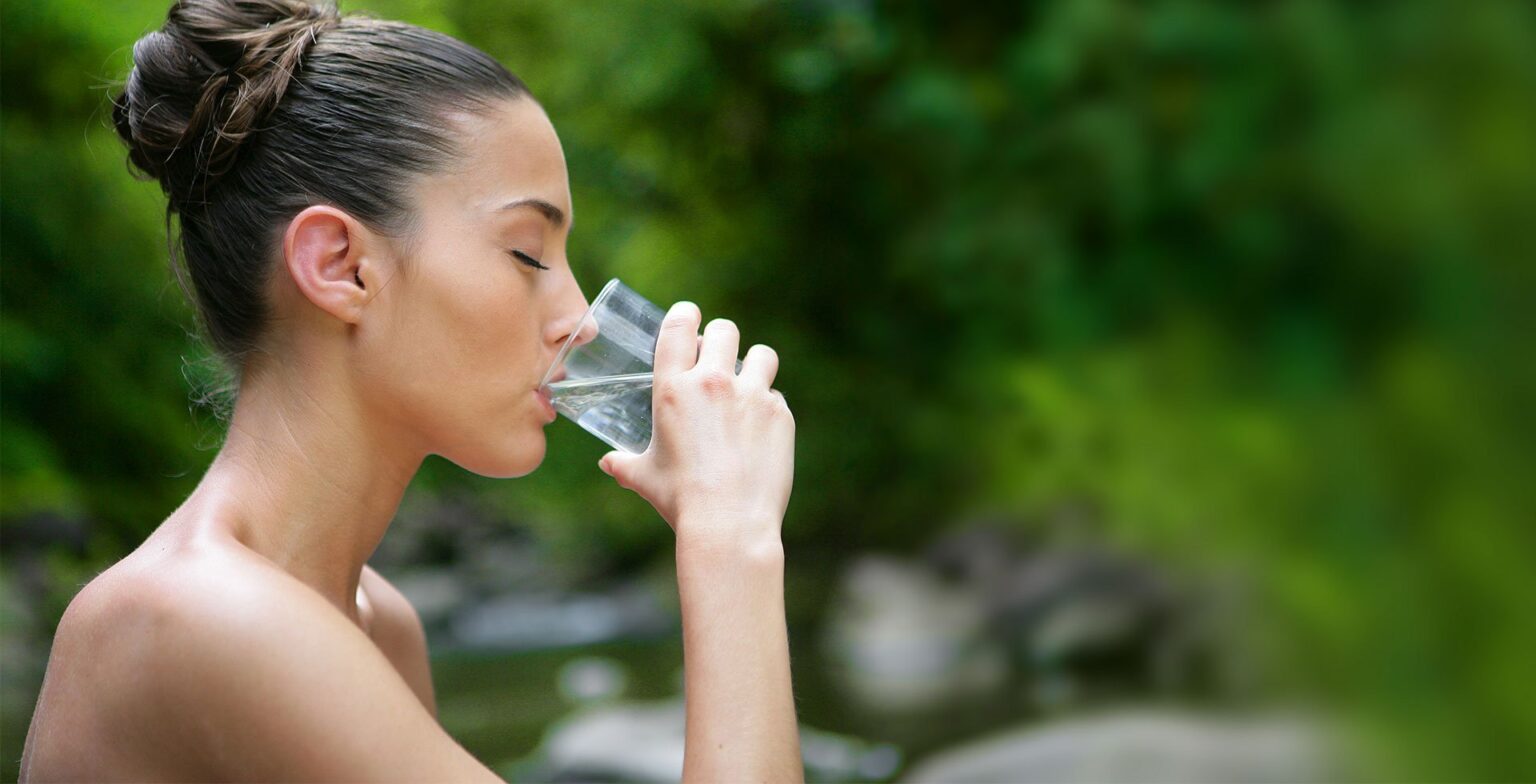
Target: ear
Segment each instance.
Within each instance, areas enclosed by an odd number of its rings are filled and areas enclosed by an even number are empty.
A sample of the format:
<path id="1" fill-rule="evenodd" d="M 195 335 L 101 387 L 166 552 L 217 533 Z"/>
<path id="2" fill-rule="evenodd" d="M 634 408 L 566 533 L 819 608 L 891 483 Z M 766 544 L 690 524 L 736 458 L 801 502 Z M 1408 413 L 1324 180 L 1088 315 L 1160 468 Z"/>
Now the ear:
<path id="1" fill-rule="evenodd" d="M 357 323 L 365 306 L 378 286 L 376 264 L 366 253 L 375 239 L 374 235 L 344 211 L 328 205 L 313 205 L 298 213 L 288 224 L 283 245 L 286 269 L 301 293 L 316 306 L 346 323 Z"/>

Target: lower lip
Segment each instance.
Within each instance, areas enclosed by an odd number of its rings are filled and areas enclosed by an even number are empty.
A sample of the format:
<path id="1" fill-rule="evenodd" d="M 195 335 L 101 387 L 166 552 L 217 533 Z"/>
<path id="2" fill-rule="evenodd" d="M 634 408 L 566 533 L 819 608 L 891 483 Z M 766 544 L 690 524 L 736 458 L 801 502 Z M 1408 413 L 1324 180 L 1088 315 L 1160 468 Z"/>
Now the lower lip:
<path id="1" fill-rule="evenodd" d="M 536 389 L 533 393 L 539 402 L 546 415 L 547 423 L 552 423 L 558 416 L 557 412 L 544 392 Z"/>

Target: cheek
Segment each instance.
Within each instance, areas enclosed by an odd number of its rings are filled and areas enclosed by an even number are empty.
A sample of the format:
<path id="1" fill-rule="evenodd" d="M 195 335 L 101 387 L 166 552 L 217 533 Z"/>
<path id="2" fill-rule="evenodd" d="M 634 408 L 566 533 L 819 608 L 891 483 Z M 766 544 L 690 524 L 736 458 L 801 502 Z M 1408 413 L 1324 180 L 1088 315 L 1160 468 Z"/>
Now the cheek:
<path id="1" fill-rule="evenodd" d="M 361 354 L 368 358 L 370 375 L 392 400 L 384 402 L 434 441 L 462 441 L 466 434 L 499 427 L 503 420 L 525 415 L 532 389 L 540 374 L 536 322 L 530 313 L 525 286 L 512 270 L 488 268 L 473 263 L 425 265 L 409 280 L 392 283 L 377 324 L 367 324 Z"/>
<path id="2" fill-rule="evenodd" d="M 437 345 L 439 364 L 447 364 L 463 378 L 476 380 L 472 390 L 467 384 L 463 391 L 485 393 L 505 404 L 504 393 L 525 385 L 531 390 L 538 378 L 528 379 L 537 370 L 531 366 L 538 363 L 536 329 L 522 280 L 504 270 L 475 281 L 466 281 L 459 290 L 441 292 L 437 309 L 443 316 L 433 333 Z"/>

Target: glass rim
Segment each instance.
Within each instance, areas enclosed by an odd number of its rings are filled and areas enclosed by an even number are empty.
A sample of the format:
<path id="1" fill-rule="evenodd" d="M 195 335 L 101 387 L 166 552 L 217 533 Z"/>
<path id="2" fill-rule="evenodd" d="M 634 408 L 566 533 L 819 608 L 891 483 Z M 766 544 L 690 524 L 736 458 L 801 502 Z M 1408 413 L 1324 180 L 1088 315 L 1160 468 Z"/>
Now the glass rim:
<path id="1" fill-rule="evenodd" d="M 581 328 L 594 313 L 598 307 L 606 301 L 617 287 L 623 285 L 618 277 L 614 277 L 609 280 L 592 300 L 586 310 L 564 342 L 540 383 L 541 388 L 548 386 L 557 368 L 562 366 L 571 349 L 572 344 L 576 336 L 581 333 Z"/>

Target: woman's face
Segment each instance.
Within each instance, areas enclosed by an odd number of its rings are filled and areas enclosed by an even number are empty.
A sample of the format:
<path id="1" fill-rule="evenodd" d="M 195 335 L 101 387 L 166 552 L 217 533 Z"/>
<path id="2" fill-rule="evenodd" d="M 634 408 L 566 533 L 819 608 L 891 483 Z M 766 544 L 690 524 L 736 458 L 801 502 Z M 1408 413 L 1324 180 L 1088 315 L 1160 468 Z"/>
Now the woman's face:
<path id="1" fill-rule="evenodd" d="M 544 111 L 531 98 L 508 100 L 486 115 L 458 117 L 462 157 L 452 168 L 421 179 L 413 193 L 418 219 L 409 258 L 368 305 L 384 318 L 365 319 L 358 339 L 370 343 L 355 355 L 371 366 L 361 369 L 381 399 L 372 402 L 394 421 L 403 423 L 430 453 L 438 454 L 477 474 L 496 477 L 522 476 L 537 468 L 545 453 L 544 428 L 554 417 L 535 390 L 565 340 L 588 307 L 567 260 L 566 245 L 573 217 L 567 172 L 560 142 Z M 526 260 L 535 260 L 549 269 L 537 269 Z"/>

